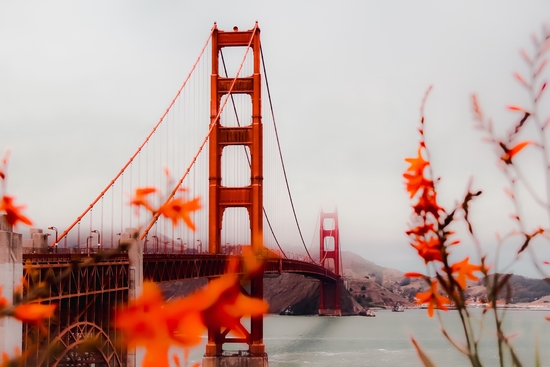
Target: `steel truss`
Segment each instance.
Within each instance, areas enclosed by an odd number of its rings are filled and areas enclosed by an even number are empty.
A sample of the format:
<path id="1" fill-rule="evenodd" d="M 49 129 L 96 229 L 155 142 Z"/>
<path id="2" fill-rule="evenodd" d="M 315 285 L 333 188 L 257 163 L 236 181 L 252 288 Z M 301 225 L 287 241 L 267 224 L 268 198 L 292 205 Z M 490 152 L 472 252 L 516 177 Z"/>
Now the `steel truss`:
<path id="1" fill-rule="evenodd" d="M 44 328 L 23 323 L 23 350 L 27 353 L 26 366 L 109 366 L 122 366 L 126 364 L 126 349 L 117 341 L 119 336 L 113 316 L 115 309 L 127 303 L 129 287 L 129 261 L 127 256 L 123 255 L 111 260 L 90 262 L 91 258 L 74 255 L 42 254 L 24 255 L 24 293 L 27 295 L 40 287 L 43 289 L 37 302 L 57 305 L 55 316 L 48 320 Z"/>

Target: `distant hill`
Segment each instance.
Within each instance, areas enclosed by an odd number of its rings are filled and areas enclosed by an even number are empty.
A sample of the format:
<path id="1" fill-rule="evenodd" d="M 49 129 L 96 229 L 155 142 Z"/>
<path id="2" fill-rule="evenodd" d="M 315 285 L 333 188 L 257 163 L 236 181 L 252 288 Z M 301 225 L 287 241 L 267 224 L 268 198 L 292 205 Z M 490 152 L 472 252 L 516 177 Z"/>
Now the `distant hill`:
<path id="1" fill-rule="evenodd" d="M 364 308 L 390 308 L 399 303 L 406 307 L 414 307 L 415 295 L 419 292 L 427 291 L 428 285 L 423 279 L 413 279 L 405 278 L 403 272 L 395 269 L 382 267 L 354 253 L 347 251 L 342 251 L 342 265 L 344 269 L 344 288 L 341 293 L 341 301 L 343 313 L 348 314 L 356 314 Z M 267 277 L 264 281 L 264 296 L 270 305 L 269 313 L 279 313 L 290 310 L 292 314 L 314 314 L 318 313 L 319 297 L 319 282 L 314 279 L 294 274 L 283 274 L 277 277 Z M 510 290 L 509 303 L 537 303 L 550 305 L 550 284 L 541 279 L 530 279 L 522 276 L 514 275 L 510 279 Z M 161 287 L 167 298 L 178 297 L 189 294 L 206 285 L 206 279 L 161 283 Z M 472 302 L 484 302 L 487 298 L 487 291 L 482 280 L 475 282 L 469 282 L 465 292 L 468 300 Z M 507 295 L 504 289 L 500 295 L 501 302 L 506 302 Z"/>

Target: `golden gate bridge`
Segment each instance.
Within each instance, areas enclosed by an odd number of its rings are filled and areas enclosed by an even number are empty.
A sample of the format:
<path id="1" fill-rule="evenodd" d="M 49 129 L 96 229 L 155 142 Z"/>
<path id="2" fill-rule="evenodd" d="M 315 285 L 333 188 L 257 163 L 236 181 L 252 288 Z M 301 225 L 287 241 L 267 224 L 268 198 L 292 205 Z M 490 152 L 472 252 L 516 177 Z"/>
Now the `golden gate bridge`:
<path id="1" fill-rule="evenodd" d="M 320 279 L 320 315 L 341 315 L 339 298 L 342 273 L 337 212 L 320 212 L 317 233 L 319 248 L 312 256 L 312 246 L 307 246 L 295 211 L 280 144 L 260 38 L 258 23 L 250 30 L 219 31 L 215 24 L 190 72 L 166 110 L 142 143 L 122 168 L 76 220 L 60 234 L 55 226 L 47 229 L 55 234 L 55 240 L 49 241 L 50 233 L 31 228 L 31 240 L 25 241 L 4 222 L 0 227 L 0 242 L 10 251 L 0 261 L 11 266 L 8 283 L 14 284 L 22 275 L 29 287 L 49 279 L 50 291 L 39 302 L 57 304 L 57 315 L 49 320 L 45 330 L 37 330 L 28 324 L 0 327 L 4 351 L 19 345 L 25 351 L 37 332 L 42 346 L 28 355 L 26 365 L 61 366 L 131 366 L 136 364 L 135 351 L 126 349 L 117 343 L 119 332 L 112 317 L 115 308 L 125 304 L 139 295 L 144 280 L 158 282 L 205 277 L 211 278 L 223 275 L 229 255 L 239 255 L 241 245 L 251 245 L 253 249 L 265 246 L 278 256 L 265 259 L 263 272 L 251 278 L 249 295 L 263 299 L 263 274 L 297 273 Z M 243 358 L 252 366 L 267 366 L 267 352 L 263 340 L 263 317 L 252 317 L 245 338 L 232 337 L 229 330 L 210 327 L 203 366 L 233 365 Z M 182 224 L 174 226 L 171 220 L 129 204 L 132 192 L 141 187 L 161 188 L 162 193 L 151 200 L 156 208 L 174 198 L 201 197 L 203 209 L 189 214 L 196 230 Z M 98 341 L 97 351 L 89 352 L 82 349 L 86 338 L 93 335 Z M 131 243 L 129 250 L 110 257 L 99 256 L 118 247 L 120 243 Z M 230 346 L 246 344 L 247 349 L 234 355 Z M 301 254 L 290 254 L 297 244 L 304 248 Z M 43 353 L 54 344 L 54 353 Z"/>

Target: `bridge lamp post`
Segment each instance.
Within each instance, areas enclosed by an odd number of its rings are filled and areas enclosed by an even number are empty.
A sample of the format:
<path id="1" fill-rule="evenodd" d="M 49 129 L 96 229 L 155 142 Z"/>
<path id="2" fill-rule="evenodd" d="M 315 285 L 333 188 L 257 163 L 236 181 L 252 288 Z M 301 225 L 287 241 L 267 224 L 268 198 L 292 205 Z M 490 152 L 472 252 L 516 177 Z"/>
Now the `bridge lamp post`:
<path id="1" fill-rule="evenodd" d="M 179 237 L 175 240 L 180 241 L 180 253 L 183 253 L 183 240 Z"/>
<path id="2" fill-rule="evenodd" d="M 91 233 L 97 233 L 98 239 L 97 248 L 99 252 L 100 246 L 101 248 L 100 242 L 101 244 L 101 235 L 99 231 L 97 230 L 92 230 Z"/>
<path id="3" fill-rule="evenodd" d="M 153 240 L 153 248 L 156 254 L 157 252 L 158 254 L 158 237 L 155 235 L 152 236 Z"/>
<path id="4" fill-rule="evenodd" d="M 88 257 L 90 253 L 90 240 L 93 239 L 93 236 L 91 235 L 87 237 L 86 242 L 86 250 Z"/>
<path id="5" fill-rule="evenodd" d="M 197 251 L 198 249 L 199 253 L 202 253 L 202 242 L 201 240 L 197 240 L 198 243 L 197 247 Z"/>
<path id="6" fill-rule="evenodd" d="M 48 230 L 54 230 L 55 232 L 55 239 L 54 248 L 57 249 L 58 241 L 58 229 L 56 227 L 52 226 L 48 227 Z"/>

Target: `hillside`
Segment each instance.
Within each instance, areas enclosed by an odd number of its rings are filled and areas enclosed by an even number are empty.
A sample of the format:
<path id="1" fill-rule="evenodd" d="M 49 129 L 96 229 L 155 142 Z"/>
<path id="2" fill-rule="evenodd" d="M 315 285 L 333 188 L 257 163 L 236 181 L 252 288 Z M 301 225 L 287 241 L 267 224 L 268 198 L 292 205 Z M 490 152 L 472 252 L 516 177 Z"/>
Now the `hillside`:
<path id="1" fill-rule="evenodd" d="M 341 290 L 341 301 L 343 314 L 356 314 L 364 308 L 392 308 L 397 302 L 407 307 L 414 307 L 415 294 L 427 290 L 428 286 L 424 280 L 405 278 L 403 273 L 398 270 L 382 267 L 351 252 L 343 251 L 342 256 L 342 263 L 344 270 L 344 286 Z M 319 281 L 314 279 L 294 274 L 283 274 L 277 277 L 265 277 L 264 282 L 264 296 L 270 306 L 269 313 L 280 313 L 284 312 L 302 315 L 318 313 L 319 303 Z M 510 279 L 510 292 L 508 298 L 508 303 L 534 303 L 546 305 L 550 305 L 550 284 L 541 279 L 531 279 L 521 276 L 513 275 Z M 196 279 L 192 280 L 162 283 L 161 287 L 167 298 L 178 297 L 189 294 L 206 285 L 207 279 Z M 469 302 L 483 302 L 487 300 L 487 292 L 482 279 L 476 282 L 469 282 L 465 293 Z M 507 294 L 505 289 L 500 295 L 501 303 L 506 302 Z"/>

